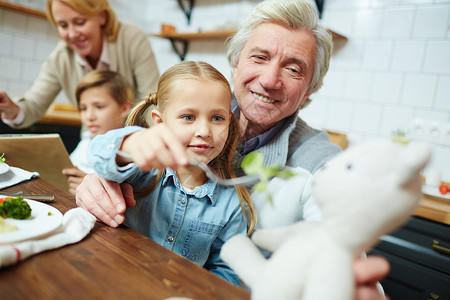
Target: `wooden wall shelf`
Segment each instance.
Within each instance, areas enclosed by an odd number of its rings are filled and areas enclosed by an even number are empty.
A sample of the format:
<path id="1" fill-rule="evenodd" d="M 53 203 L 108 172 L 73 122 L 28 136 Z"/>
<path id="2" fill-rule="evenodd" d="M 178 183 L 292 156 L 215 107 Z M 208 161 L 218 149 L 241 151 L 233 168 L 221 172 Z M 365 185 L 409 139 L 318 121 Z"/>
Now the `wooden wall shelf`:
<path id="1" fill-rule="evenodd" d="M 227 30 L 223 31 L 214 31 L 194 33 L 168 33 L 154 34 L 150 34 L 150 36 L 158 37 L 162 38 L 182 40 L 182 41 L 205 40 L 216 40 L 225 39 L 236 32 L 235 30 Z"/>
<path id="2" fill-rule="evenodd" d="M 39 10 L 31 8 L 16 4 L 3 1 L 0 1 L 0 8 L 4 8 L 10 10 L 22 13 L 29 15 L 40 17 L 46 19 L 46 15 L 44 11 Z"/>
<path id="3" fill-rule="evenodd" d="M 233 30 L 229 30 L 227 31 L 216 31 L 193 33 L 170 33 L 150 34 L 148 35 L 155 37 L 164 38 L 168 39 L 171 43 L 172 47 L 175 52 L 179 57 L 181 61 L 184 61 L 186 55 L 188 50 L 189 43 L 190 41 L 209 40 L 225 40 L 229 36 L 237 32 Z"/>
<path id="4" fill-rule="evenodd" d="M 175 32 L 173 33 L 169 33 L 149 34 L 149 36 L 163 38 L 170 40 L 173 49 L 178 55 L 182 61 L 184 60 L 188 50 L 189 43 L 190 41 L 211 40 L 224 40 L 235 33 L 236 33 L 236 30 L 224 30 L 222 31 L 215 31 L 192 33 L 179 33 Z M 332 36 L 333 42 L 340 41 L 347 41 L 346 37 L 340 34 L 328 29 Z M 181 44 L 181 49 L 177 44 Z"/>

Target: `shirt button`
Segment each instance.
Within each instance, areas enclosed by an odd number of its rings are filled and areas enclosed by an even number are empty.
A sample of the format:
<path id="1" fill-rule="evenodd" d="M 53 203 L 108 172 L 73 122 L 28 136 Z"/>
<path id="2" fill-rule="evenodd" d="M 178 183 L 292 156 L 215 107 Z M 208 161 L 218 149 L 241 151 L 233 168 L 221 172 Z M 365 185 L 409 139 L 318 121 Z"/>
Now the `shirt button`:
<path id="1" fill-rule="evenodd" d="M 171 235 L 169 238 L 168 236 L 168 241 L 171 242 L 173 242 L 174 239 Z"/>
<path id="2" fill-rule="evenodd" d="M 186 202 L 185 198 L 184 200 L 183 198 L 181 201 L 181 205 L 182 203 L 184 205 Z"/>

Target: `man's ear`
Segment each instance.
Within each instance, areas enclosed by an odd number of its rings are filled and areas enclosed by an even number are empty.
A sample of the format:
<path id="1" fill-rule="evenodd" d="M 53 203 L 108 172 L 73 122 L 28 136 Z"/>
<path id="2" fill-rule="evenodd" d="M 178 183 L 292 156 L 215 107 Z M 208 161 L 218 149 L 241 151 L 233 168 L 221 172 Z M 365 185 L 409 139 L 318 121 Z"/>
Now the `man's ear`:
<path id="1" fill-rule="evenodd" d="M 315 88 L 315 86 L 309 90 L 307 94 L 306 93 L 301 101 L 299 106 L 300 108 L 301 109 L 307 106 L 311 101 L 311 99 L 309 99 L 309 97 L 312 93 L 312 92 Z"/>
<path id="2" fill-rule="evenodd" d="M 152 110 L 151 115 L 152 120 L 155 126 L 156 125 L 163 123 L 162 114 L 157 110 Z"/>

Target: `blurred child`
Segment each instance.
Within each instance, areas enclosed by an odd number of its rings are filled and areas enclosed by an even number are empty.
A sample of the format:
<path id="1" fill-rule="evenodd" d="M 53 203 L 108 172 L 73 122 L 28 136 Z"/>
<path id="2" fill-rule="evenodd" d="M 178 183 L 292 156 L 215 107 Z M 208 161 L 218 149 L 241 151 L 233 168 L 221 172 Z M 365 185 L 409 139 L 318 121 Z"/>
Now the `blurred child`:
<path id="1" fill-rule="evenodd" d="M 100 176 L 119 182 L 129 181 L 136 192 L 136 204 L 125 211 L 125 224 L 154 240 L 158 243 L 234 284 L 239 284 L 239 280 L 235 273 L 220 259 L 220 250 L 225 241 L 237 234 L 244 234 L 253 230 L 255 223 L 255 217 L 249 195 L 245 187 L 224 187 L 208 180 L 203 171 L 198 167 L 187 164 L 175 170 L 170 168 L 171 158 L 167 157 L 162 149 L 174 149 L 174 151 L 185 151 L 189 159 L 206 163 L 224 178 L 234 177 L 232 158 L 238 140 L 238 126 L 237 121 L 231 112 L 232 93 L 227 80 L 223 75 L 209 64 L 202 62 L 185 61 L 170 68 L 160 77 L 157 94 L 151 94 L 141 103 L 132 110 L 125 125 L 138 125 L 111 131 L 104 135 L 96 137 L 90 144 L 88 154 L 89 162 Z M 151 117 L 154 125 L 150 128 L 147 118 L 147 109 L 157 104 L 157 110 L 151 110 Z M 251 209 L 249 225 L 247 224 L 243 210 L 245 205 Z"/>
<path id="2" fill-rule="evenodd" d="M 126 118 L 132 105 L 133 99 L 133 92 L 131 88 L 119 73 L 107 70 L 97 71 L 98 70 L 88 73 L 77 86 L 76 93 L 76 98 L 80 112 L 82 124 L 85 129 L 82 133 L 81 140 L 74 151 L 70 155 L 71 160 L 75 168 L 68 168 L 63 170 L 63 174 L 68 176 L 69 192 L 75 194 L 76 188 L 81 182 L 86 174 L 95 173 L 88 163 L 86 156 L 88 145 L 92 138 L 99 134 L 103 134 L 109 130 L 123 127 Z"/>

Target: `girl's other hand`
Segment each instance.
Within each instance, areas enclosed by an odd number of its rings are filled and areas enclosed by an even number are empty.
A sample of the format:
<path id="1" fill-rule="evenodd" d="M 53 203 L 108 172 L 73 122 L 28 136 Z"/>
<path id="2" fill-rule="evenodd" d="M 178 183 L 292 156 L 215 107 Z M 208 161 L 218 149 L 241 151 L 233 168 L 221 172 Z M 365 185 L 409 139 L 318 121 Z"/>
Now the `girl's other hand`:
<path id="1" fill-rule="evenodd" d="M 87 174 L 81 171 L 76 167 L 72 167 L 74 168 L 67 168 L 62 170 L 62 174 L 68 176 L 68 180 L 67 180 L 69 187 L 69 192 L 74 195 L 75 195 L 76 191 L 76 188 L 80 185 L 83 180 L 83 179 Z"/>
<path id="2" fill-rule="evenodd" d="M 125 137 L 120 150 L 131 155 L 135 164 L 141 169 L 147 171 L 154 169 L 162 169 L 169 167 L 175 170 L 179 167 L 187 165 L 188 161 L 186 150 L 185 148 L 176 136 L 168 127 L 163 124 L 159 124 L 148 129 L 138 131 L 126 137 Z M 127 162 L 118 155 L 118 164 Z"/>

